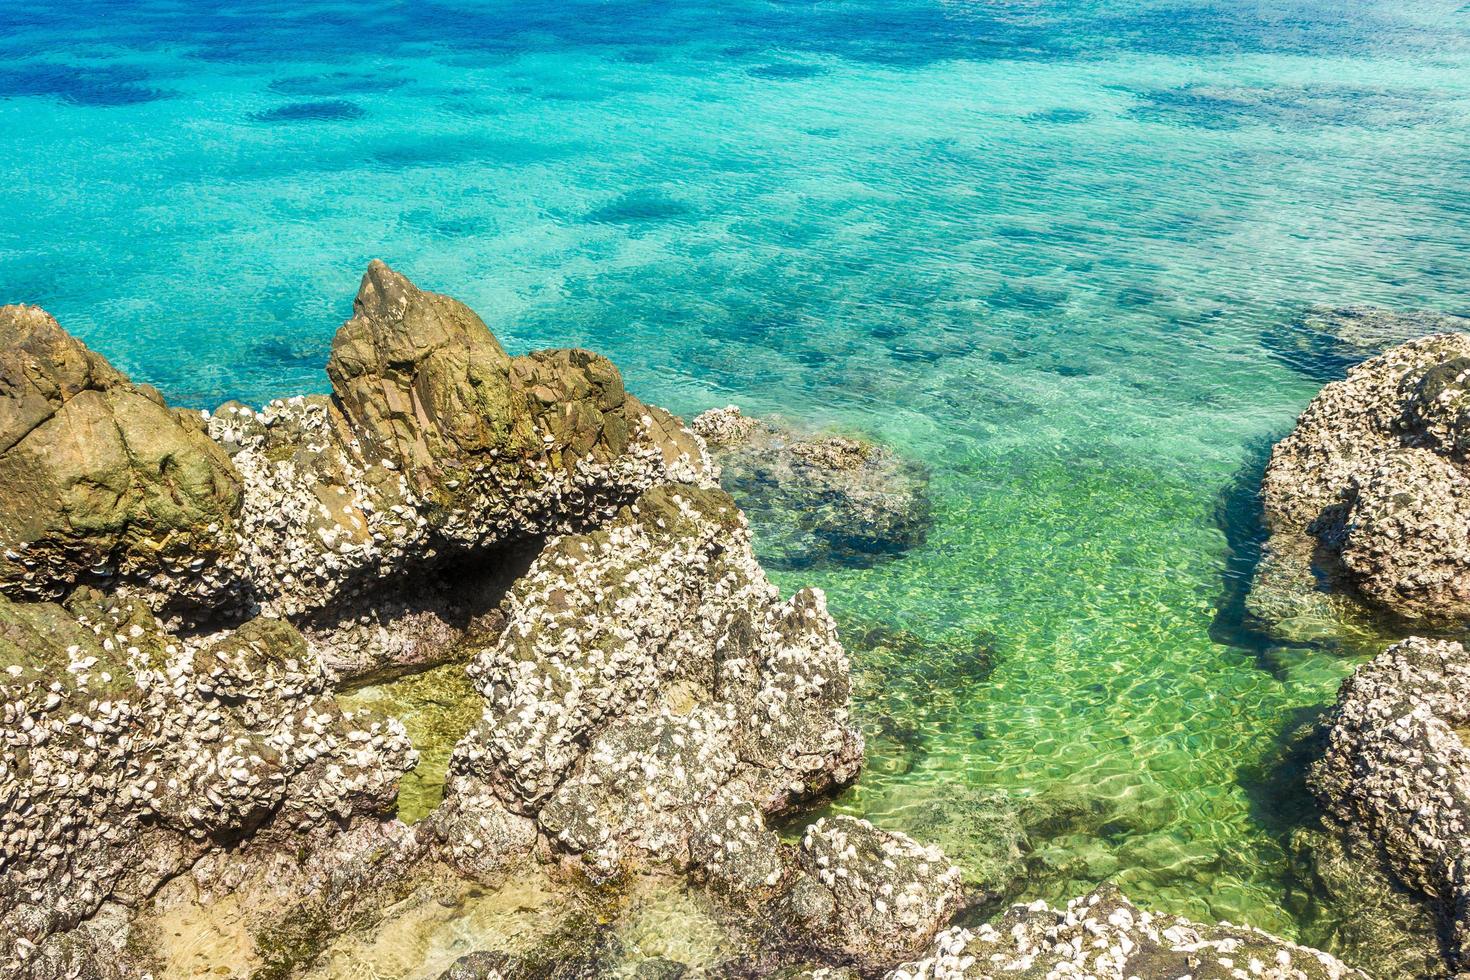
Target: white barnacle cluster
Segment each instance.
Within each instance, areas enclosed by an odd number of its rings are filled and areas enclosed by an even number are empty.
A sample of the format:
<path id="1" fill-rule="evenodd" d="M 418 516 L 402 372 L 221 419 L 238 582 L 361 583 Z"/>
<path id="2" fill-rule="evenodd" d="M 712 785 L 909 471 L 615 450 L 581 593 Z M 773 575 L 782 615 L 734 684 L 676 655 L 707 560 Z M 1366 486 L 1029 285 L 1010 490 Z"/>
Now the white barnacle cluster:
<path id="1" fill-rule="evenodd" d="M 973 928 L 950 928 L 938 934 L 923 958 L 905 964 L 888 973 L 888 980 L 992 980 L 1017 975 L 1094 980 L 1128 980 L 1140 976 L 1174 976 L 1210 980 L 1367 980 L 1327 954 L 1301 947 L 1254 930 L 1228 925 L 1203 926 L 1173 916 L 1157 916 L 1135 907 L 1111 886 L 1104 886 L 1056 911 L 1041 901 L 1014 907 L 998 922 Z"/>
<path id="2" fill-rule="evenodd" d="M 163 631 L 140 602 L 100 600 L 74 612 L 44 606 L 53 635 L 71 639 L 54 652 L 64 669 L 46 672 L 18 665 L 0 672 L 0 793 L 0 871 L 19 899 L 62 927 L 88 917 L 115 887 L 146 894 L 221 836 L 244 832 L 275 814 L 281 825 L 306 826 L 352 818 L 359 799 L 384 806 L 400 773 L 413 762 L 408 739 L 399 722 L 341 713 L 322 693 L 322 677 L 309 661 L 292 659 L 295 648 L 266 652 L 256 638 L 233 634 L 185 642 Z M 24 960 L 28 947 L 16 935 L 0 942 L 0 962 Z"/>
<path id="3" fill-rule="evenodd" d="M 1463 957 L 1470 949 L 1470 877 L 1466 873 L 1466 842 L 1470 837 L 1470 749 L 1458 733 L 1470 726 L 1470 658 L 1461 643 L 1412 637 L 1392 647 L 1360 669 L 1345 683 L 1329 720 L 1328 749 L 1311 774 L 1311 785 L 1323 807 L 1337 820 L 1354 827 L 1380 845 L 1399 877 L 1412 887 L 1441 899 L 1451 924 L 1451 941 Z"/>
<path id="4" fill-rule="evenodd" d="M 801 841 L 801 866 L 834 895 L 846 929 L 854 929 L 853 942 L 910 942 L 914 931 L 928 929 L 929 934 L 957 910 L 962 888 L 960 868 L 950 864 L 938 847 L 925 846 L 901 834 L 881 830 L 865 820 L 844 817 L 822 819 L 808 829 Z"/>
<path id="5" fill-rule="evenodd" d="M 491 786 L 512 811 L 537 818 L 543 832 L 598 877 L 610 877 L 631 862 L 664 861 L 686 866 L 701 814 L 719 798 L 745 799 L 760 812 L 776 812 L 856 773 L 862 746 L 847 717 L 846 663 L 820 596 L 810 593 L 783 604 L 751 553 L 747 526 L 725 494 L 692 486 L 663 485 L 650 490 L 597 531 L 550 541 L 504 602 L 505 628 L 473 661 L 469 672 L 486 703 L 483 721 L 458 745 L 451 768 L 459 777 L 450 794 L 472 796 Z"/>

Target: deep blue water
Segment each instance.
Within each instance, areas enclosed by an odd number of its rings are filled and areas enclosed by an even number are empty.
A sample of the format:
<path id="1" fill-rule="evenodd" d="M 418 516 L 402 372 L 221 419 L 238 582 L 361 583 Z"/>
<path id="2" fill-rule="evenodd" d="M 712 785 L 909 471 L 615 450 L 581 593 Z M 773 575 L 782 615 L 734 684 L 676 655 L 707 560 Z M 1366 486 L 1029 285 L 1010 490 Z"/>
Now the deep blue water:
<path id="1" fill-rule="evenodd" d="M 782 585 L 822 584 L 850 629 L 886 623 L 928 638 L 933 661 L 864 689 L 873 763 L 844 805 L 901 826 L 918 805 L 972 788 L 1100 801 L 1118 812 L 1108 836 L 1066 832 L 1040 842 L 1029 897 L 1065 898 L 1108 876 L 1150 906 L 1298 934 L 1287 900 L 1282 836 L 1310 810 L 1300 790 L 1262 775 L 1283 732 L 1328 702 L 1350 663 L 1320 654 L 1281 656 L 1237 643 L 1226 600 L 1243 565 L 1228 533 L 1267 444 L 1285 432 L 1328 370 L 1268 342 L 1310 304 L 1470 311 L 1470 7 L 1438 2 L 962 0 L 484 3 L 61 2 L 0 5 L 0 302 L 37 302 L 123 368 L 189 406 L 323 389 L 326 349 L 371 256 L 472 304 L 512 349 L 582 344 L 612 355 L 638 393 L 685 413 L 728 402 L 881 437 L 932 466 L 940 522 L 923 549 L 868 569 L 820 568 L 779 574 Z M 993 676 L 955 653 L 983 635 L 1000 657 Z"/>

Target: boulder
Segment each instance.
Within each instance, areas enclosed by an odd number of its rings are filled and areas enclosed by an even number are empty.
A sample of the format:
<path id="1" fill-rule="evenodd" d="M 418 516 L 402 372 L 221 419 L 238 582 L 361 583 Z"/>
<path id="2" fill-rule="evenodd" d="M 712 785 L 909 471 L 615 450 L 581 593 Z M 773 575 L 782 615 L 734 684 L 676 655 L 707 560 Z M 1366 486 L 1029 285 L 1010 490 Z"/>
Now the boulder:
<path id="1" fill-rule="evenodd" d="M 1346 680 L 1328 720 L 1328 743 L 1324 757 L 1313 766 L 1308 783 L 1333 824 L 1383 854 L 1390 869 L 1405 886 L 1436 901 L 1450 925 L 1450 964 L 1463 970 L 1470 966 L 1470 750 L 1464 734 L 1470 729 L 1470 656 L 1460 643 L 1412 637 L 1391 647 Z"/>
<path id="2" fill-rule="evenodd" d="M 1269 538 L 1246 605 L 1251 622 L 1263 631 L 1291 642 L 1321 642 L 1341 633 L 1366 639 L 1403 632 L 1413 626 L 1447 627 L 1470 620 L 1470 493 L 1460 441 L 1465 387 L 1470 376 L 1470 334 L 1446 334 L 1403 344 L 1352 369 L 1344 380 L 1327 385 L 1302 415 L 1294 431 L 1274 448 L 1263 483 L 1264 516 Z"/>
<path id="3" fill-rule="evenodd" d="M 802 433 L 778 421 L 747 418 L 736 405 L 702 412 L 690 425 L 706 441 L 721 470 L 721 482 L 750 517 L 764 559 L 775 568 L 799 568 L 826 566 L 865 567 L 897 556 L 924 543 L 933 520 L 926 468 L 880 445 L 840 435 Z"/>
<path id="4" fill-rule="evenodd" d="M 195 570 L 232 553 L 241 482 L 225 454 L 205 435 L 197 415 L 171 411 L 154 389 L 134 384 L 37 307 L 0 306 L 0 592 L 22 599 L 56 599 L 78 583 L 156 581 L 162 588 L 176 588 L 192 579 Z"/>
<path id="5" fill-rule="evenodd" d="M 1348 980 L 1368 980 L 1367 976 L 1326 954 L 1279 939 L 1261 931 L 1225 923 L 1209 926 L 1137 909 L 1113 886 L 1106 885 L 1056 911 L 1043 902 L 1013 906 L 997 923 L 976 928 L 953 928 L 939 934 L 925 956 L 888 972 L 887 980 L 1042 980 L 1053 977 L 1084 977 L 1096 980 L 1159 980 L 1188 977 L 1198 980 Z"/>
<path id="6" fill-rule="evenodd" d="M 796 924 L 808 931 L 817 948 L 830 960 L 852 963 L 865 970 L 879 969 L 918 954 L 963 906 L 962 869 L 950 864 L 938 847 L 921 845 L 903 834 L 881 830 L 865 820 L 842 816 L 821 819 L 803 835 L 796 863 L 803 875 L 793 887 L 791 903 Z"/>
<path id="7" fill-rule="evenodd" d="M 486 703 L 483 720 L 463 739 L 451 761 L 445 806 L 436 818 L 457 861 L 484 864 L 481 830 L 487 823 L 498 836 L 529 817 L 559 849 L 579 856 L 585 873 L 600 880 L 652 862 L 687 868 L 691 862 L 690 838 L 710 808 L 745 800 L 763 814 L 782 813 L 856 777 L 863 745 L 849 717 L 849 668 L 821 594 L 806 589 L 784 603 L 753 557 L 746 523 L 728 495 L 689 485 L 665 485 L 649 490 L 600 530 L 554 539 L 519 580 L 503 606 L 504 629 L 471 663 L 470 673 Z"/>
<path id="8" fill-rule="evenodd" d="M 338 332 L 327 367 L 334 395 L 276 401 L 258 411 L 234 403 L 220 407 L 207 422 L 210 435 L 228 450 L 244 481 L 239 552 L 226 569 L 259 609 L 298 621 L 312 641 L 328 644 L 349 624 L 371 624 L 367 656 L 362 642 L 334 644 L 331 667 L 347 677 L 385 668 L 419 668 L 441 660 L 464 635 L 466 622 L 492 609 L 524 560 L 518 553 L 547 535 L 582 530 L 606 521 L 647 487 L 673 479 L 709 485 L 714 473 L 700 442 L 674 417 L 627 394 L 613 364 L 584 350 L 545 351 L 510 358 L 475 313 L 451 298 L 421 290 L 380 262 L 372 263 L 363 279 L 351 318 Z M 418 591 L 405 597 L 399 583 L 407 575 Z"/>

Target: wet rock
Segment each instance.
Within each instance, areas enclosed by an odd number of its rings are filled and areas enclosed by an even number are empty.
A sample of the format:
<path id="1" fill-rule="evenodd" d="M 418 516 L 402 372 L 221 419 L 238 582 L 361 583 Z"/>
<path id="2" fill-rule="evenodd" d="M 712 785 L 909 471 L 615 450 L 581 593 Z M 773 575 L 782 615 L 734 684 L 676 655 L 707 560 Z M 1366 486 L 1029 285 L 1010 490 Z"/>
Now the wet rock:
<path id="1" fill-rule="evenodd" d="M 1340 630 L 1366 638 L 1403 631 L 1403 624 L 1443 628 L 1470 620 L 1470 495 L 1459 443 L 1461 407 L 1470 373 L 1470 335 L 1449 333 L 1401 345 L 1352 369 L 1345 380 L 1327 385 L 1304 412 L 1295 430 L 1275 447 L 1263 484 L 1264 516 L 1270 536 L 1245 609 L 1255 627 L 1290 642 L 1318 642 Z"/>
<path id="2" fill-rule="evenodd" d="M 1301 939 L 1315 948 L 1337 955 L 1349 949 L 1355 965 L 1376 977 L 1430 977 L 1444 971 L 1435 915 L 1422 899 L 1413 896 L 1392 881 L 1371 847 L 1342 835 L 1306 827 L 1293 833 L 1288 848 L 1292 878 L 1286 903 L 1303 924 Z"/>
<path id="3" fill-rule="evenodd" d="M 1345 681 L 1330 717 L 1326 755 L 1313 767 L 1308 784 L 1334 824 L 1382 853 L 1393 874 L 1406 886 L 1437 901 L 1450 925 L 1450 964 L 1464 970 L 1470 963 L 1470 798 L 1470 751 L 1463 733 L 1470 728 L 1470 656 L 1460 643 L 1412 637 L 1390 648 Z"/>
<path id="4" fill-rule="evenodd" d="M 1321 382 L 1338 380 L 1352 367 L 1396 345 L 1433 334 L 1470 332 L 1470 318 L 1434 312 L 1402 312 L 1367 306 L 1348 307 L 1312 307 L 1288 322 L 1268 329 L 1261 340 L 1270 353 L 1291 367 Z"/>
<path id="5" fill-rule="evenodd" d="M 705 439 L 722 472 L 721 483 L 749 515 L 763 558 L 778 568 L 833 566 L 867 567 L 922 545 L 933 522 L 926 469 L 885 447 L 839 435 L 802 434 L 778 421 L 746 418 L 736 406 L 702 412 L 690 426 Z"/>
<path id="6" fill-rule="evenodd" d="M 791 905 L 798 919 L 827 956 L 852 962 L 864 969 L 878 968 L 917 954 L 963 906 L 962 874 L 937 847 L 921 845 L 905 835 L 881 830 L 864 820 L 841 816 L 819 820 L 802 838 L 796 863 L 804 875 L 793 888 Z"/>
<path id="7" fill-rule="evenodd" d="M 324 690 L 323 676 L 298 633 L 282 622 L 255 622 L 212 639 L 186 640 L 163 631 L 143 602 L 81 590 L 64 607 L 49 603 L 13 603 L 0 598 L 0 799 L 7 801 L 0 814 L 0 957 L 7 976 L 48 976 L 34 965 L 36 946 L 86 920 L 109 899 L 135 905 L 212 848 L 253 834 L 263 842 L 332 834 L 359 818 L 391 813 L 397 779 L 414 761 L 401 726 L 378 716 L 342 712 Z"/>
<path id="8" fill-rule="evenodd" d="M 217 561 L 232 552 L 234 524 L 240 503 L 240 479 L 223 452 L 206 437 L 196 416 L 170 411 L 156 390 L 134 384 L 37 307 L 0 306 L 0 591 L 20 599 L 56 599 L 77 583 L 148 579 L 189 580 L 196 565 Z"/>
<path id="9" fill-rule="evenodd" d="M 821 594 L 805 590 L 784 603 L 753 557 L 744 519 L 729 497 L 719 491 L 672 485 L 651 489 L 601 530 L 553 540 L 506 600 L 504 631 L 472 662 L 470 673 L 487 704 L 483 720 L 461 743 L 452 760 L 441 824 L 515 823 L 512 813 L 532 817 L 559 848 L 582 856 L 584 871 L 605 879 L 648 861 L 690 864 L 690 836 L 707 808 L 743 799 L 765 814 L 780 813 L 852 779 L 861 763 L 861 740 L 848 719 L 849 669 Z M 466 836 L 458 830 L 444 830 L 456 860 L 473 858 L 454 843 Z"/>
<path id="10" fill-rule="evenodd" d="M 1085 897 L 1072 901 L 1063 912 L 1039 903 L 1015 906 L 996 924 L 946 930 L 937 937 L 925 956 L 888 972 L 888 980 L 987 980 L 991 978 L 1044 978 L 1066 976 L 1116 980 L 1192 977 L 1196 980 L 1235 980 L 1257 977 L 1273 980 L 1367 980 L 1367 976 L 1324 953 L 1299 946 L 1253 929 L 1225 924 L 1206 926 L 1173 916 L 1157 915 L 1136 908 L 1114 887 L 1106 884 Z"/>
<path id="11" fill-rule="evenodd" d="M 511 955 L 501 952 L 486 952 L 482 951 L 463 956 L 441 975 L 440 980 L 513 980 L 513 961 Z"/>

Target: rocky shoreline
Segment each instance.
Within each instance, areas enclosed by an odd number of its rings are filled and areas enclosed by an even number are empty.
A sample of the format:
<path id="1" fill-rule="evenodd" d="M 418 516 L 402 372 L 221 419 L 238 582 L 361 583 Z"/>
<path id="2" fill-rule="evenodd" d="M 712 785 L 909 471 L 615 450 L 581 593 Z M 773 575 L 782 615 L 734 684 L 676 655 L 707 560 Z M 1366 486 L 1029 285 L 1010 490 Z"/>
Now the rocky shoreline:
<path id="1" fill-rule="evenodd" d="M 509 356 L 470 309 L 373 262 L 327 362 L 334 393 L 199 413 L 169 408 L 156 391 L 130 381 L 35 307 L 0 307 L 0 874 L 0 973 L 30 980 L 178 975 L 169 949 L 180 909 L 233 910 L 231 976 L 308 977 L 339 944 L 470 889 L 483 898 L 547 881 L 541 938 L 533 948 L 470 950 L 443 974 L 452 978 L 632 975 L 940 977 L 1359 977 L 1332 957 L 1250 930 L 1148 915 L 1105 889 L 1060 910 L 1018 906 L 996 927 L 957 924 L 977 891 L 939 849 L 847 816 L 826 817 L 785 841 L 776 825 L 857 778 L 864 745 L 850 715 L 851 668 L 820 591 L 781 597 L 754 556 L 749 526 L 705 445 L 757 437 L 737 412 L 703 418 L 696 431 L 627 393 L 613 364 L 584 350 Z M 788 439 L 764 422 L 756 447 L 846 514 L 880 515 L 871 541 L 805 527 L 839 561 L 921 541 L 927 515 L 921 476 L 891 456 L 844 437 Z M 412 826 L 397 818 L 398 783 L 418 760 L 402 723 L 345 696 L 351 684 L 463 661 L 480 709 L 449 758 L 441 802 Z M 607 912 L 653 877 L 680 882 L 741 945 L 717 964 L 633 962 L 604 943 Z M 1457 416 L 1432 419 L 1452 440 Z"/>

